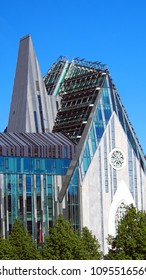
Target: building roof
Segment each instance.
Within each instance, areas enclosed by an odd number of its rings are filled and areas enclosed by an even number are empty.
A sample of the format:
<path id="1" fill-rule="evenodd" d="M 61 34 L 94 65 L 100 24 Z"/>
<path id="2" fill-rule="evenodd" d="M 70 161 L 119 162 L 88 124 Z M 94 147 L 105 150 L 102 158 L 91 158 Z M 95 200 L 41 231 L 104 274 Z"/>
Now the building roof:
<path id="1" fill-rule="evenodd" d="M 5 133 L 0 133 L 0 156 L 18 156 L 31 157 L 52 158 L 72 158 L 74 154 L 75 150 L 75 144 L 63 134 L 61 133 L 17 133 L 7 132 Z"/>

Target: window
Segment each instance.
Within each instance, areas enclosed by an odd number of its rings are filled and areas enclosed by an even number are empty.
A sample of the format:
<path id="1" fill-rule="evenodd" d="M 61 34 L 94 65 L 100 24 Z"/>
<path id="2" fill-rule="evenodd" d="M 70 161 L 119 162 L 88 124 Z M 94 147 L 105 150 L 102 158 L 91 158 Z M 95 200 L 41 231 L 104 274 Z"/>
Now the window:
<path id="1" fill-rule="evenodd" d="M 124 202 L 122 202 L 118 207 L 116 212 L 115 219 L 115 225 L 117 231 L 118 224 L 123 216 L 124 216 L 126 210 L 126 206 Z"/>
<path id="2" fill-rule="evenodd" d="M 29 194 L 31 193 L 31 176 L 27 175 L 26 178 L 26 193 Z"/>
<path id="3" fill-rule="evenodd" d="M 38 124 L 36 111 L 34 111 L 34 115 L 35 127 L 37 133 L 38 131 Z"/>
<path id="4" fill-rule="evenodd" d="M 32 207 L 31 198 L 29 195 L 26 200 L 27 206 L 27 212 L 31 212 L 32 211 Z"/>
<path id="5" fill-rule="evenodd" d="M 36 90 L 39 91 L 40 91 L 39 82 L 37 79 L 36 84 Z"/>
<path id="6" fill-rule="evenodd" d="M 36 160 L 36 170 L 40 170 L 40 160 Z"/>

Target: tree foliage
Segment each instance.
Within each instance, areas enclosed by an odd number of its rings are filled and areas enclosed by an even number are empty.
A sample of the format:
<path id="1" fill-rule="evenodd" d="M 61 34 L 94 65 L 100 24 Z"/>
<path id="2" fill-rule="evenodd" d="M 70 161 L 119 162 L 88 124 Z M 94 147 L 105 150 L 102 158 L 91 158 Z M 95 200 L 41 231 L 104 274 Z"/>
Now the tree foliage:
<path id="1" fill-rule="evenodd" d="M 74 231 L 69 221 L 64 220 L 62 216 L 60 214 L 54 224 L 54 225 L 49 231 L 49 235 L 46 239 L 46 243 L 43 247 L 43 249 L 42 253 L 43 259 L 64 260 L 69 260 L 78 259 L 78 255 L 81 248 L 81 243 L 76 232 L 75 234 Z"/>
<path id="2" fill-rule="evenodd" d="M 31 237 L 28 233 L 23 227 L 20 223 L 19 220 L 16 220 L 13 226 L 12 232 L 9 237 L 9 240 L 8 240 L 10 244 L 13 248 L 14 253 L 18 260 L 30 260 L 41 259 L 40 253 L 38 252 L 36 244 L 33 242 Z"/>
<path id="3" fill-rule="evenodd" d="M 82 230 L 81 235 L 81 239 L 82 245 L 84 249 L 85 253 L 86 260 L 98 260 L 102 258 L 102 252 L 100 250 L 100 246 L 98 241 L 95 236 L 93 236 L 91 231 L 86 227 L 85 226 Z"/>
<path id="4" fill-rule="evenodd" d="M 145 260 L 146 258 L 146 213 L 142 211 L 138 210 L 132 205 L 130 205 L 130 206 L 126 208 L 126 211 L 123 217 L 120 221 L 118 225 L 117 231 L 117 235 L 115 237 L 109 236 L 108 239 L 108 243 L 110 246 L 108 257 L 109 259 L 118 260 Z"/>
<path id="5" fill-rule="evenodd" d="M 79 232 L 75 232 L 70 222 L 66 220 L 64 220 L 60 214 L 57 219 L 52 228 L 50 228 L 48 237 L 46 237 L 45 242 L 42 247 L 41 254 L 39 251 L 35 243 L 33 242 L 31 237 L 18 220 L 15 221 L 13 228 L 11 233 L 7 239 L 0 237 L 0 260 L 37 260 L 41 259 L 50 260 L 96 260 L 101 259 L 102 255 L 98 241 L 96 239 L 88 229 L 87 227 L 83 228 L 79 235 Z"/>
<path id="6" fill-rule="evenodd" d="M 43 259 L 64 260 L 78 260 L 93 259 L 97 259 L 101 258 L 101 252 L 100 252 L 98 243 L 88 230 L 86 227 L 79 236 L 78 232 L 75 232 L 69 221 L 64 220 L 62 216 L 60 215 L 59 215 L 57 220 L 52 228 L 50 228 L 49 235 L 46 239 L 46 243 L 43 247 L 42 253 Z"/>
<path id="7" fill-rule="evenodd" d="M 16 251 L 15 253 L 13 247 L 10 243 L 8 239 L 3 239 L 5 238 L 0 237 L 0 259 L 3 260 L 14 260 L 18 259 L 18 257 L 16 253 Z"/>

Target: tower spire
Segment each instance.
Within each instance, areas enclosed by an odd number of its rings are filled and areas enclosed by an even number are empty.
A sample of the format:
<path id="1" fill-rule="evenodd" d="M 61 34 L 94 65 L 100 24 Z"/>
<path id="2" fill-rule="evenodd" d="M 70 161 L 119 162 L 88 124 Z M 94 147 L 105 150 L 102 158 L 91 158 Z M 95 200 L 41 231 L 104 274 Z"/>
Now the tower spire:
<path id="1" fill-rule="evenodd" d="M 46 90 L 41 73 L 37 58 L 36 57 L 30 34 L 20 39 L 20 44 L 19 48 L 17 64 L 14 83 L 12 99 L 10 111 L 7 131 L 20 132 L 42 132 L 46 130 L 49 125 L 49 118 L 48 113 L 47 106 L 48 98 Z M 45 127 L 44 120 L 48 120 Z"/>

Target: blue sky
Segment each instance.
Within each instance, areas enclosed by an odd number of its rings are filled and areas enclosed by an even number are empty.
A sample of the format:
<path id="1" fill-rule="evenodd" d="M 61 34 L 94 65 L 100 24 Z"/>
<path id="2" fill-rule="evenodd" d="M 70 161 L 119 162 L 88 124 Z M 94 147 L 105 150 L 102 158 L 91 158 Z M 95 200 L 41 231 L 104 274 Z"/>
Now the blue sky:
<path id="1" fill-rule="evenodd" d="M 0 58 L 1 64 L 0 74 L 1 78 L 0 87 L 0 131 L 3 131 L 7 124 L 12 93 L 19 44 L 20 38 L 28 34 L 31 34 L 37 58 L 43 75 L 44 75 L 52 64 L 61 55 L 67 56 L 69 60 L 78 57 L 93 61 L 99 60 L 107 65 L 125 108 L 142 147 L 145 153 L 146 153 L 146 116 L 146 88 L 145 84 L 146 78 L 146 0 L 135 1 L 129 0 L 99 0 L 69 0 L 54 0 L 36 1 L 32 0 L 18 1 L 14 0 L 12 1 L 8 0 L 0 2 Z"/>

